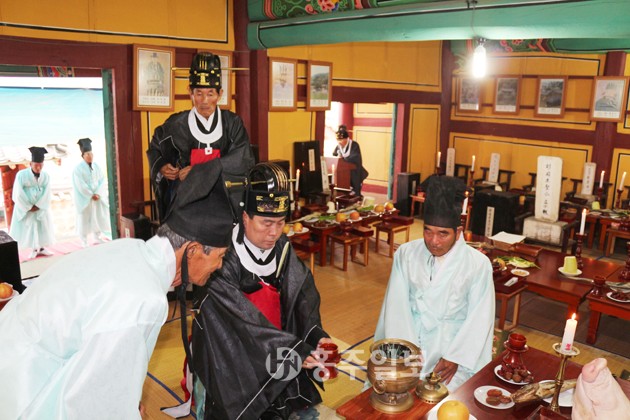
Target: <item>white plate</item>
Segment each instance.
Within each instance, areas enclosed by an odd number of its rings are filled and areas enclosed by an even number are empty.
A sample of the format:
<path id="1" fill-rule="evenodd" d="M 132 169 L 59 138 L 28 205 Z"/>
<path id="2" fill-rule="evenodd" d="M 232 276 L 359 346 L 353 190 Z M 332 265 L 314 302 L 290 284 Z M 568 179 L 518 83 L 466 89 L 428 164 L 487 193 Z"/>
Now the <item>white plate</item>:
<path id="1" fill-rule="evenodd" d="M 559 394 L 558 405 L 561 407 L 572 407 L 573 395 L 575 388 L 571 388 Z M 548 403 L 551 403 L 553 397 L 543 399 Z M 541 385 L 543 383 L 554 382 L 553 380 L 547 380 L 543 381 L 540 381 Z"/>
<path id="2" fill-rule="evenodd" d="M 508 409 L 514 406 L 514 402 L 507 403 L 505 404 L 501 403 L 501 404 L 495 406 L 487 403 L 486 400 L 487 396 L 487 392 L 492 389 L 500 390 L 503 394 L 507 396 L 511 395 L 511 393 L 499 387 L 493 386 L 482 386 L 477 388 L 474 392 L 474 396 L 477 400 L 477 401 L 486 406 L 495 409 Z"/>
<path id="3" fill-rule="evenodd" d="M 563 267 L 559 267 L 558 270 L 561 273 L 566 276 L 571 277 L 578 276 L 582 274 L 582 271 L 578 269 L 577 270 L 575 273 L 569 273 L 564 271 Z"/>
<path id="4" fill-rule="evenodd" d="M 427 413 L 428 419 L 429 420 L 437 420 L 437 413 L 439 409 L 439 407 L 447 400 L 443 400 L 434 407 Z M 471 414 L 469 414 L 469 420 L 478 420 Z"/>
<path id="5" fill-rule="evenodd" d="M 515 385 L 526 385 L 529 383 L 525 382 L 516 382 L 505 378 L 498 373 L 501 368 L 501 365 L 497 365 L 494 370 L 495 375 L 500 379 L 505 382 Z"/>
<path id="6" fill-rule="evenodd" d="M 623 300 L 617 299 L 612 297 L 612 293 L 614 292 L 608 292 L 606 295 L 608 298 L 614 301 L 622 303 L 630 303 L 630 300 Z"/>
<path id="7" fill-rule="evenodd" d="M 349 221 L 355 223 L 353 222 L 358 222 L 363 220 L 363 217 L 359 217 L 359 218 L 354 220 L 348 217 L 347 221 L 348 219 Z"/>
<path id="8" fill-rule="evenodd" d="M 7 298 L 1 299 L 0 298 L 0 302 L 8 301 L 9 300 L 18 295 L 18 292 L 15 290 L 13 290 L 13 292 L 11 296 Z"/>
<path id="9" fill-rule="evenodd" d="M 518 269 L 513 269 L 511 270 L 511 274 L 522 277 L 529 276 L 530 273 L 526 270 L 516 268 Z"/>
<path id="10" fill-rule="evenodd" d="M 300 235 L 309 232 L 309 230 L 307 227 L 303 227 L 301 231 L 298 233 L 297 234 Z M 296 234 L 292 229 L 286 234 L 288 238 Z"/>

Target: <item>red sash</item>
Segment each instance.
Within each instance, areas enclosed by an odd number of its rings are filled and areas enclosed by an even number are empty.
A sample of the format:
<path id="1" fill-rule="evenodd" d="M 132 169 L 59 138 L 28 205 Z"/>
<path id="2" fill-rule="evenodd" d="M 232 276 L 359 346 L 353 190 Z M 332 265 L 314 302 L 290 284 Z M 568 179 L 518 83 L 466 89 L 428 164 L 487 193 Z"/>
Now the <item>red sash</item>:
<path id="1" fill-rule="evenodd" d="M 262 288 L 250 294 L 244 293 L 244 296 L 253 303 L 268 320 L 279 329 L 281 329 L 281 317 L 280 296 L 276 288 L 261 281 L 259 283 L 262 287 Z"/>
<path id="2" fill-rule="evenodd" d="M 205 148 L 201 148 L 199 149 L 191 149 L 191 166 L 192 166 L 210 161 L 216 158 L 221 158 L 220 149 L 213 148 L 209 149 Z M 211 150 L 210 154 L 207 150 Z"/>

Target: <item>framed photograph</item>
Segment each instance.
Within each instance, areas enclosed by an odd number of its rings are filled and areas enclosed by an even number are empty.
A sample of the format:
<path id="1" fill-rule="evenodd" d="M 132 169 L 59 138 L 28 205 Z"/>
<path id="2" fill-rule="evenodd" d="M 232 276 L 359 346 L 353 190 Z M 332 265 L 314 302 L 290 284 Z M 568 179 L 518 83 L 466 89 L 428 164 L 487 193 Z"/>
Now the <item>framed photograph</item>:
<path id="1" fill-rule="evenodd" d="M 231 75 L 232 75 L 231 67 L 233 60 L 232 52 L 224 51 L 199 50 L 196 52 L 211 52 L 220 58 L 221 66 L 221 85 L 223 92 L 218 104 L 223 109 L 230 109 L 232 98 L 232 79 Z"/>
<path id="2" fill-rule="evenodd" d="M 520 92 L 520 85 L 521 80 L 520 76 L 497 76 L 495 80 L 494 111 L 497 114 L 516 114 L 519 112 Z"/>
<path id="3" fill-rule="evenodd" d="M 560 76 L 560 77 L 538 77 L 535 116 L 540 117 L 562 117 L 564 114 L 566 93 L 567 77 Z"/>
<path id="4" fill-rule="evenodd" d="M 619 122 L 623 120 L 625 116 L 628 91 L 628 77 L 609 77 L 603 76 L 594 78 L 591 106 L 590 120 L 597 121 Z"/>
<path id="5" fill-rule="evenodd" d="M 332 63 L 326 62 L 309 61 L 307 67 L 307 90 L 306 111 L 320 111 L 329 110 L 331 106 L 332 76 Z"/>
<path id="6" fill-rule="evenodd" d="M 172 68 L 174 67 L 175 55 L 175 49 L 166 47 L 157 47 L 138 45 L 133 46 L 134 53 L 133 66 L 134 70 L 133 87 L 133 109 L 139 111 L 172 111 L 174 107 L 173 94 L 174 78 Z"/>
<path id="7" fill-rule="evenodd" d="M 294 111 L 297 107 L 297 60 L 280 58 L 269 58 L 269 111 Z"/>
<path id="8" fill-rule="evenodd" d="M 459 81 L 458 98 L 457 107 L 459 111 L 470 112 L 480 112 L 481 110 L 480 100 L 481 90 L 481 83 L 479 79 L 467 78 L 461 78 Z"/>

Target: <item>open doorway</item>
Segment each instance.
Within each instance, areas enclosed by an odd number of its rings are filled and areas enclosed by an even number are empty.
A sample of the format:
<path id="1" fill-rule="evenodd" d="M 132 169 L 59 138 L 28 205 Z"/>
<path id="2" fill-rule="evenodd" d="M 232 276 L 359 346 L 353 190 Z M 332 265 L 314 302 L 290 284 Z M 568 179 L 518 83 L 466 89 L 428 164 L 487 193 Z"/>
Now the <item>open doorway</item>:
<path id="1" fill-rule="evenodd" d="M 51 211 L 56 242 L 63 243 L 76 239 L 76 214 L 72 183 L 72 171 L 82 161 L 81 152 L 77 143 L 79 139 L 89 137 L 92 141 L 94 161 L 105 172 L 105 179 L 109 180 L 106 148 L 103 97 L 103 79 L 99 77 L 42 77 L 27 68 L 21 67 L 19 72 L 9 66 L 2 66 L 0 78 L 0 165 L 4 174 L 29 165 L 30 154 L 27 148 L 31 146 L 41 146 L 50 151 L 44 163 L 44 170 L 50 175 L 51 201 Z M 11 199 L 11 194 L 5 191 L 0 206 L 0 229 L 9 230 L 10 216 L 6 201 Z M 13 183 L 3 182 L 4 189 L 10 189 Z"/>
<path id="2" fill-rule="evenodd" d="M 363 166 L 369 173 L 362 186 L 362 195 L 375 196 L 377 203 L 391 199 L 392 195 L 393 164 L 394 160 L 395 144 L 394 128 L 395 112 L 394 104 L 388 103 L 348 103 L 332 102 L 330 111 L 326 111 L 324 141 L 324 157 L 332 157 L 337 144 L 336 132 L 340 124 L 346 125 L 351 139 L 360 145 Z"/>

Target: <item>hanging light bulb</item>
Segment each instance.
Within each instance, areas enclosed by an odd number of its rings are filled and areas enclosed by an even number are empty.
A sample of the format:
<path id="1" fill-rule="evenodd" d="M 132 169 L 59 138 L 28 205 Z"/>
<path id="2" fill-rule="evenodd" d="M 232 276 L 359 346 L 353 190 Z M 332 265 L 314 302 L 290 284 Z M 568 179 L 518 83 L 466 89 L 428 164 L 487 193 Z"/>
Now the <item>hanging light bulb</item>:
<path id="1" fill-rule="evenodd" d="M 473 54 L 472 67 L 472 71 L 473 77 L 477 78 L 481 78 L 485 76 L 487 69 L 487 61 L 486 50 L 484 46 L 485 39 L 478 39 L 478 45 L 475 49 Z"/>

